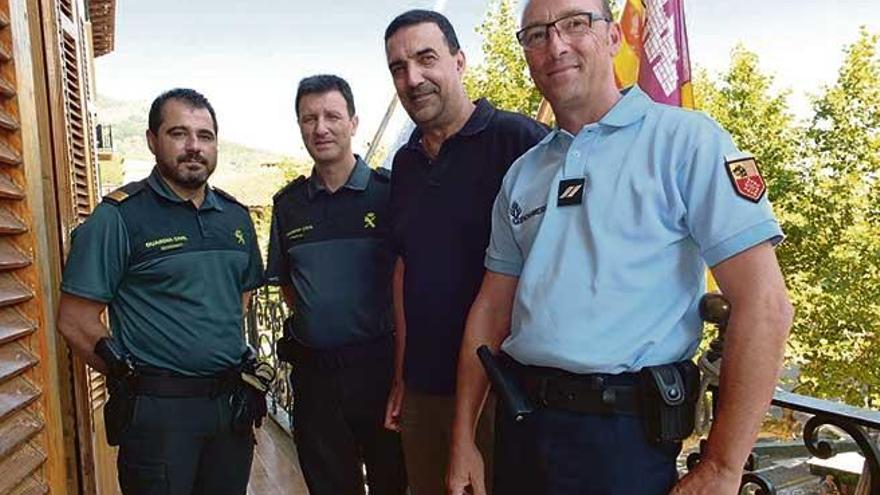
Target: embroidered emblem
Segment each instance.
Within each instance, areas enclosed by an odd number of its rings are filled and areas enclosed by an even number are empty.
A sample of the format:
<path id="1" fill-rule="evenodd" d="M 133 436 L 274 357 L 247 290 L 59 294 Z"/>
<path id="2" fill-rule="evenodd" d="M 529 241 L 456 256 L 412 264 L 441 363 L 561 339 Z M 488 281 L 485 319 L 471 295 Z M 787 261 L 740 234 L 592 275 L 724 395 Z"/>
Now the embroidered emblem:
<path id="1" fill-rule="evenodd" d="M 375 228 L 376 226 L 376 216 L 374 212 L 367 212 L 364 217 L 364 228 Z"/>
<path id="2" fill-rule="evenodd" d="M 147 249 L 157 248 L 161 251 L 166 251 L 179 248 L 185 245 L 188 241 L 188 237 L 184 235 L 174 235 L 170 236 L 151 240 L 145 242 L 144 247 Z"/>
<path id="3" fill-rule="evenodd" d="M 725 163 L 730 179 L 735 191 L 739 196 L 755 203 L 759 202 L 765 193 L 767 188 L 764 180 L 760 173 L 756 161 L 752 156 L 747 158 L 727 159 Z"/>
<path id="4" fill-rule="evenodd" d="M 234 233 L 236 241 L 241 245 L 245 245 L 246 243 L 243 232 L 241 229 L 236 229 Z"/>
<path id="5" fill-rule="evenodd" d="M 509 215 L 511 216 L 511 220 L 514 225 L 519 225 L 533 217 L 544 213 L 546 209 L 546 205 L 541 206 L 532 210 L 527 213 L 523 214 L 523 211 L 520 205 L 514 200 L 509 210 Z"/>
<path id="6" fill-rule="evenodd" d="M 296 240 L 301 239 L 305 237 L 306 233 L 314 229 L 313 225 L 306 225 L 295 228 L 284 235 L 290 240 Z"/>

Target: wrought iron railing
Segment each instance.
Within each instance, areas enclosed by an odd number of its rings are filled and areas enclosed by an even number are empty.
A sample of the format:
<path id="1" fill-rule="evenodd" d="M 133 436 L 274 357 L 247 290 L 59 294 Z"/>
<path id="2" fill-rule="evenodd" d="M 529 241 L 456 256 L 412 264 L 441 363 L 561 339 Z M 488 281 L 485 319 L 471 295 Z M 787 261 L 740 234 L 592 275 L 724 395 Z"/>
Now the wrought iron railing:
<path id="1" fill-rule="evenodd" d="M 851 406 L 835 402 L 778 390 L 772 401 L 773 405 L 785 409 L 813 415 L 803 424 L 803 444 L 810 455 L 823 459 L 828 459 L 837 455 L 838 446 L 821 436 L 824 427 L 835 427 L 849 436 L 854 444 L 851 448 L 858 451 L 865 459 L 865 470 L 861 482 L 865 488 L 859 494 L 880 495 L 880 453 L 876 439 L 872 437 L 872 432 L 880 431 L 880 412 Z M 245 330 L 249 342 L 257 351 L 259 356 L 273 364 L 278 371 L 276 381 L 269 394 L 268 400 L 270 413 L 281 426 L 292 432 L 292 410 L 294 399 L 291 392 L 289 379 L 291 368 L 277 358 L 275 342 L 282 336 L 283 324 L 287 312 L 278 289 L 265 287 L 256 291 L 245 319 Z M 709 359 L 718 358 L 722 353 L 723 338 L 729 307 L 720 295 L 712 294 L 705 297 L 701 309 L 704 319 L 718 327 L 719 335 L 710 345 Z M 745 467 L 745 472 L 742 479 L 742 492 L 757 495 L 776 495 L 780 490 L 759 464 L 757 455 L 753 453 Z M 700 442 L 700 450 L 690 453 L 686 462 L 687 469 L 692 469 L 699 461 L 705 442 Z M 718 387 L 710 387 L 710 393 L 714 405 Z"/>
<path id="2" fill-rule="evenodd" d="M 813 415 L 804 423 L 802 438 L 806 449 L 811 455 L 821 459 L 830 459 L 838 454 L 835 444 L 819 434 L 826 427 L 835 427 L 850 437 L 855 443 L 856 450 L 865 458 L 862 475 L 857 488 L 857 495 L 880 495 L 880 453 L 876 439 L 871 435 L 880 430 L 880 412 L 793 393 L 778 389 L 772 400 L 772 405 L 788 410 Z M 703 319 L 718 328 L 718 336 L 711 342 L 707 356 L 712 361 L 721 357 L 726 326 L 730 310 L 729 303 L 719 294 L 707 294 L 701 302 L 700 311 Z M 779 492 L 774 483 L 757 464 L 758 456 L 753 452 L 746 464 L 741 486 L 742 492 L 758 495 L 774 495 Z M 687 460 L 687 466 L 690 470 L 698 463 L 706 444 L 702 441 L 698 452 L 691 453 Z M 714 410 L 718 388 L 714 385 L 710 390 Z"/>
<path id="3" fill-rule="evenodd" d="M 261 288 L 254 292 L 249 309 L 245 317 L 244 324 L 245 334 L 249 344 L 256 350 L 259 358 L 272 364 L 276 370 L 276 379 L 267 397 L 269 413 L 288 433 L 292 433 L 293 423 L 292 417 L 293 397 L 289 379 L 291 371 L 290 365 L 278 359 L 275 342 L 283 336 L 283 323 L 288 314 L 287 310 L 280 292 L 277 288 L 268 286 Z"/>

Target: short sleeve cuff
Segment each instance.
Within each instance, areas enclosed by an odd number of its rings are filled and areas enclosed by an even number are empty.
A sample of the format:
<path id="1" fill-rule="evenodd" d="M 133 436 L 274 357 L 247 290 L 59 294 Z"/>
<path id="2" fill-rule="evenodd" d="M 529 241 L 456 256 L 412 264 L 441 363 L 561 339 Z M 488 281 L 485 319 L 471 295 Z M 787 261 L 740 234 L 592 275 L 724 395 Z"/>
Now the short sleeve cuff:
<path id="1" fill-rule="evenodd" d="M 113 295 L 103 294 L 99 294 L 93 291 L 72 286 L 67 283 L 61 283 L 60 290 L 65 293 L 82 298 L 102 303 L 107 304 L 113 299 Z"/>
<path id="2" fill-rule="evenodd" d="M 770 219 L 749 228 L 717 244 L 702 254 L 703 258 L 708 266 L 712 267 L 725 260 L 761 243 L 767 241 L 771 242 L 774 246 L 780 243 L 784 239 L 784 235 L 777 221 Z"/>
<path id="3" fill-rule="evenodd" d="M 501 274 L 516 277 L 520 276 L 522 269 L 521 264 L 499 259 L 487 254 L 485 261 L 485 268 L 490 271 Z"/>

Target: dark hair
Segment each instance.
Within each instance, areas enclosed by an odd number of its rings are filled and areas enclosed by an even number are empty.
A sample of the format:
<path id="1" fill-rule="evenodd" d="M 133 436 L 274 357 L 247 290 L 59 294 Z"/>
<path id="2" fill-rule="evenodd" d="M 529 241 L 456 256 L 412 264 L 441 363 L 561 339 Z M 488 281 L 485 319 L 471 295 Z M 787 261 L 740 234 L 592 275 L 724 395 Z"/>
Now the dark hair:
<path id="1" fill-rule="evenodd" d="M 460 49 L 460 45 L 456 35 L 455 31 L 450 22 L 445 16 L 437 12 L 428 10 L 415 9 L 402 13 L 393 19 L 386 29 L 384 39 L 386 43 L 396 32 L 403 28 L 424 23 L 432 23 L 438 26 L 444 37 L 450 52 L 454 55 L 458 53 Z"/>
<path id="2" fill-rule="evenodd" d="M 158 134 L 159 128 L 162 122 L 162 110 L 166 102 L 172 99 L 181 101 L 196 109 L 207 109 L 212 119 L 214 126 L 214 132 L 217 133 L 218 129 L 217 121 L 215 112 L 212 106 L 205 96 L 195 90 L 186 88 L 176 88 L 167 91 L 161 94 L 152 102 L 148 119 L 148 128 L 154 135 Z"/>
<path id="3" fill-rule="evenodd" d="M 299 104 L 302 97 L 311 94 L 322 94 L 333 91 L 338 91 L 344 98 L 346 102 L 349 117 L 355 116 L 355 107 L 353 95 L 350 86 L 345 80 L 338 76 L 334 75 L 316 75 L 302 79 L 299 83 L 295 99 L 295 105 L 296 115 L 299 116 Z"/>

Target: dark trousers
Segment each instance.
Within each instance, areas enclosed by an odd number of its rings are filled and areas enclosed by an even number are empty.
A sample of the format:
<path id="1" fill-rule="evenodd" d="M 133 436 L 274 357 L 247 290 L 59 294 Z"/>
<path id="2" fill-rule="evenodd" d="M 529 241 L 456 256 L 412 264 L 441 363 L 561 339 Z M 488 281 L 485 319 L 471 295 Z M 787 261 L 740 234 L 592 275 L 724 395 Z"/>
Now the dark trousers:
<path id="1" fill-rule="evenodd" d="M 626 415 L 602 415 L 582 414 L 544 408 L 536 411 L 518 424 L 499 406 L 496 416 L 495 495 L 667 495 L 677 479 L 676 460 L 682 446 L 678 442 L 659 445 L 650 443 L 645 438 L 640 418 Z"/>
<path id="2" fill-rule="evenodd" d="M 217 397 L 163 398 L 148 396 L 136 396 L 130 428 L 120 438 L 118 465 L 120 487 L 124 495 L 180 495 L 201 494 L 242 495 L 246 493 L 253 454 L 254 439 L 252 430 L 240 432 L 232 431 L 228 393 Z"/>
<path id="3" fill-rule="evenodd" d="M 366 479 L 370 495 L 402 495 L 406 489 L 406 477 L 399 434 L 383 428 L 385 406 L 392 380 L 392 362 L 386 358 L 356 365 L 334 369 L 322 369 L 295 365 L 291 378 L 294 401 L 293 416 L 295 440 L 300 463 L 310 495 L 364 495 L 364 479 L 362 466 L 366 466 Z"/>

